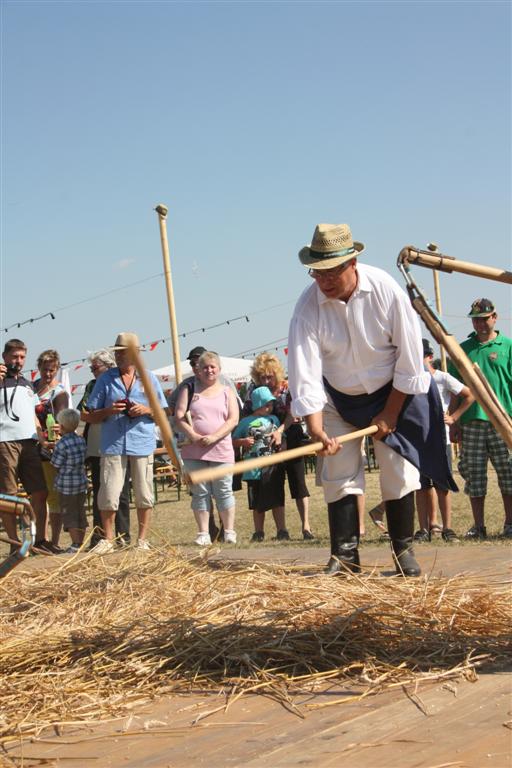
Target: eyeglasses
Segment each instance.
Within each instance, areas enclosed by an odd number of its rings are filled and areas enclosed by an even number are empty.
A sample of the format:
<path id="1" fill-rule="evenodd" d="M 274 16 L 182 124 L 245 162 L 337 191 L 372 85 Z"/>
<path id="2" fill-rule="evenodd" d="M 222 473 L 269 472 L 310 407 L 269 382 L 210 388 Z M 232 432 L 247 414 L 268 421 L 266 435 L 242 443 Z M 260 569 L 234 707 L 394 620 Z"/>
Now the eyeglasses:
<path id="1" fill-rule="evenodd" d="M 349 266 L 350 262 L 345 262 L 337 267 L 323 270 L 309 269 L 308 273 L 310 277 L 317 280 L 334 279 L 336 278 Z"/>

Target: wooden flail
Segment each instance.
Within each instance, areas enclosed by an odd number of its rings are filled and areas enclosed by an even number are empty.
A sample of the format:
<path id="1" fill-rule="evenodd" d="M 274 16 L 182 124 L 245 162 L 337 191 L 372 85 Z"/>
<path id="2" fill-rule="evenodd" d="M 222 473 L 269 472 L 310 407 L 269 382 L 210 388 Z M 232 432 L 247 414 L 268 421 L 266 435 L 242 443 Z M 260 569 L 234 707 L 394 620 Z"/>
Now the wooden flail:
<path id="1" fill-rule="evenodd" d="M 447 272 L 457 272 L 512 284 L 512 273 L 505 270 L 457 260 L 453 257 L 436 252 L 422 250 L 411 246 L 406 246 L 400 251 L 397 264 L 406 281 L 407 289 L 412 305 L 435 340 L 444 348 L 475 398 L 487 415 L 490 421 L 511 449 L 512 447 L 512 420 L 499 401 L 477 364 L 471 362 L 459 344 L 430 307 L 427 300 L 410 275 L 410 264 L 414 263 L 422 266 Z"/>

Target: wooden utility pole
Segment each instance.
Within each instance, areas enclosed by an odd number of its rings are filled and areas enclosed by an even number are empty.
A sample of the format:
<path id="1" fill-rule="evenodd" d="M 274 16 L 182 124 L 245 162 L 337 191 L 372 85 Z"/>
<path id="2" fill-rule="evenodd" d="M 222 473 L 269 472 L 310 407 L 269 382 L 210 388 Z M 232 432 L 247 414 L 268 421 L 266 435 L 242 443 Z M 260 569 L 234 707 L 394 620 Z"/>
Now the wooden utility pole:
<path id="1" fill-rule="evenodd" d="M 442 309 L 439 276 L 439 272 L 433 269 L 434 293 L 435 293 L 436 311 L 439 317 L 442 317 Z M 446 353 L 443 346 L 440 347 L 441 361 L 441 368 L 445 373 L 447 370 Z M 439 249 L 436 243 L 428 243 L 427 249 L 433 253 L 437 253 Z"/>
<path id="2" fill-rule="evenodd" d="M 182 381 L 180 357 L 175 308 L 175 307 L 169 253 L 166 222 L 168 207 L 160 203 L 155 209 L 158 215 L 164 268 L 164 273 L 167 296 L 173 354 L 175 373 L 175 383 L 176 387 Z"/>

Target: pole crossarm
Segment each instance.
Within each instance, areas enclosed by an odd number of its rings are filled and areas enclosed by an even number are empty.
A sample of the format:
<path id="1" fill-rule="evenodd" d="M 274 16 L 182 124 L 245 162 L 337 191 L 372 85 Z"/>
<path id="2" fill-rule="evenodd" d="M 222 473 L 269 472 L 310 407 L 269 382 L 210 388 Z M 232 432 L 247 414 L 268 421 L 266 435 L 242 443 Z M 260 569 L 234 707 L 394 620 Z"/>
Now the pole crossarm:
<path id="1" fill-rule="evenodd" d="M 484 265 L 459 260 L 454 257 L 440 253 L 435 253 L 430 250 L 425 250 L 419 249 L 413 246 L 405 246 L 400 252 L 398 259 L 398 264 L 408 265 L 413 263 L 419 266 L 430 268 L 449 273 L 456 272 L 506 283 L 512 285 L 512 272 L 500 268 L 488 267 Z"/>
<path id="2" fill-rule="evenodd" d="M 512 420 L 503 407 L 477 364 L 472 362 L 467 356 L 464 351 L 433 310 L 424 295 L 411 277 L 409 264 L 411 252 L 437 260 L 450 258 L 442 255 L 433 256 L 431 252 L 426 252 L 407 246 L 400 251 L 397 264 L 405 280 L 408 294 L 413 307 L 433 337 L 445 350 L 473 395 L 488 417 L 492 424 L 510 448 L 512 448 Z M 500 279 L 480 272 L 465 272 L 490 279 Z M 493 272 L 507 275 L 511 278 L 512 274 L 504 271 L 478 267 Z M 436 269 L 441 268 L 431 263 L 421 265 Z M 510 278 L 503 282 L 512 282 Z M 462 261 L 458 264 L 467 264 Z M 467 271 L 461 269 L 457 271 Z"/>

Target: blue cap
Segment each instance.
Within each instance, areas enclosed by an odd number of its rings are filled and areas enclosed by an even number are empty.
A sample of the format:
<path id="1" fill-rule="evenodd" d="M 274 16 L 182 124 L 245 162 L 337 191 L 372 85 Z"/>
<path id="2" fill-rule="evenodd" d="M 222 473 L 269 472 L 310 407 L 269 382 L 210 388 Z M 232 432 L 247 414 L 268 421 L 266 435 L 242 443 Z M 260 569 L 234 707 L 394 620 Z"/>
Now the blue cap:
<path id="1" fill-rule="evenodd" d="M 254 389 L 251 395 L 251 402 L 254 410 L 258 409 L 270 402 L 276 400 L 276 399 L 272 394 L 269 388 L 265 386 L 262 386 Z"/>

